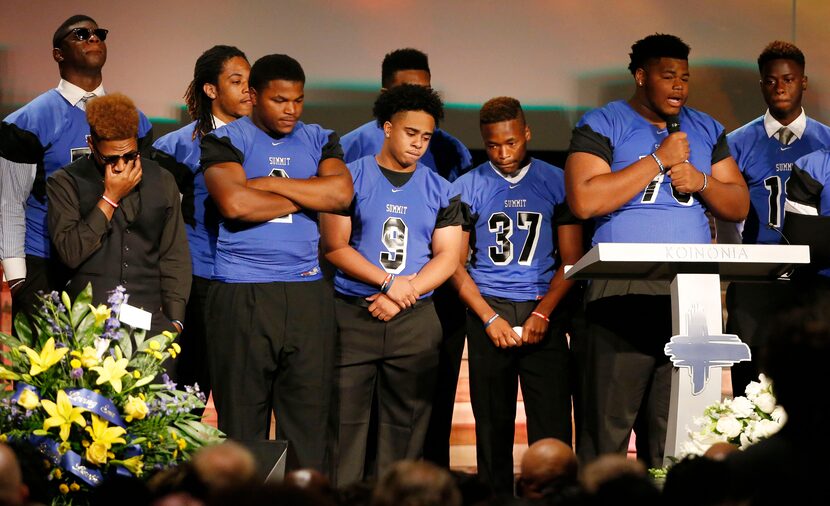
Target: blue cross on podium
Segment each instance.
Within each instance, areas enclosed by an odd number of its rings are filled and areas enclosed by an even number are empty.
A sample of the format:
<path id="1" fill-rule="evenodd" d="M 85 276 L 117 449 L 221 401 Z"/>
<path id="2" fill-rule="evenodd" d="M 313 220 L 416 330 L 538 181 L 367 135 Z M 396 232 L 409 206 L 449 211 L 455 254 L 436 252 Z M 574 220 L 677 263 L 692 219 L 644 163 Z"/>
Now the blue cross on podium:
<path id="1" fill-rule="evenodd" d="M 751 360 L 750 348 L 734 334 L 710 334 L 705 316 L 698 308 L 693 308 L 687 316 L 688 335 L 676 335 L 664 346 L 664 352 L 671 360 L 675 367 L 688 369 L 692 377 L 693 395 L 697 395 L 703 391 L 709 378 L 711 368 L 731 367 L 734 363 Z"/>

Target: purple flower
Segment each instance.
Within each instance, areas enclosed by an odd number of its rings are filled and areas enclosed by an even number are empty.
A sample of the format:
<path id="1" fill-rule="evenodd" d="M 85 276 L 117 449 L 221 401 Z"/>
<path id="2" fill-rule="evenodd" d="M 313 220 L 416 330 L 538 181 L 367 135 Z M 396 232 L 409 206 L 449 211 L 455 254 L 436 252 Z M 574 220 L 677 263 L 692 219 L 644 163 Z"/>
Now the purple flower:
<path id="1" fill-rule="evenodd" d="M 81 368 L 73 368 L 70 373 L 70 376 L 74 379 L 80 379 L 83 375 L 83 369 Z"/>
<path id="2" fill-rule="evenodd" d="M 116 312 L 120 309 L 120 305 L 124 302 L 125 297 L 124 296 L 126 290 L 123 286 L 119 285 L 111 292 L 107 300 L 108 304 L 111 306 L 112 310 Z"/>
<path id="3" fill-rule="evenodd" d="M 163 382 L 166 388 L 171 390 L 175 390 L 177 386 L 177 383 L 173 382 L 170 378 L 167 373 L 163 373 L 162 378 Z"/>

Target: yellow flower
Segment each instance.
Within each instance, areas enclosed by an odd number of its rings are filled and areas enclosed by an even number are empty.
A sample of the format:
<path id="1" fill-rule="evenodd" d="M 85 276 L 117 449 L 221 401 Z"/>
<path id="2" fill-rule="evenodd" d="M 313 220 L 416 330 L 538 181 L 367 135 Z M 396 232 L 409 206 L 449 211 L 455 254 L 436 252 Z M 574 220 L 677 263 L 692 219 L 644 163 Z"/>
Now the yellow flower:
<path id="1" fill-rule="evenodd" d="M 114 443 L 118 443 L 125 444 L 125 440 L 121 436 L 126 433 L 125 429 L 117 426 L 108 426 L 108 422 L 104 419 L 92 414 L 92 425 L 86 427 L 86 431 L 91 435 L 93 442 L 89 448 L 90 450 L 98 444 L 102 444 L 105 450 L 109 450 Z"/>
<path id="2" fill-rule="evenodd" d="M 92 313 L 95 317 L 95 321 L 94 325 L 97 326 L 101 325 L 110 317 L 111 313 L 111 309 L 105 305 L 101 304 L 96 309 L 93 305 L 88 305 Z"/>
<path id="3" fill-rule="evenodd" d="M 62 471 L 59 469 L 57 467 L 54 471 L 54 477 L 57 479 L 61 479 L 62 477 Z"/>
<path id="4" fill-rule="evenodd" d="M 100 385 L 109 382 L 114 390 L 120 394 L 122 387 L 121 378 L 127 374 L 126 367 L 129 361 L 121 356 L 118 360 L 114 360 L 111 356 L 105 358 L 102 366 L 93 367 L 90 369 L 100 374 L 95 384 Z"/>
<path id="5" fill-rule="evenodd" d="M 60 437 L 64 442 L 68 439 L 70 430 L 72 423 L 76 423 L 82 427 L 87 426 L 82 414 L 85 409 L 77 407 L 73 407 L 67 395 L 63 390 L 59 390 L 57 394 L 57 403 L 44 399 L 40 402 L 50 416 L 44 421 L 43 430 L 48 430 L 53 427 L 60 427 Z"/>
<path id="6" fill-rule="evenodd" d="M 80 357 L 83 367 L 88 368 L 98 365 L 99 361 L 97 354 L 97 352 L 94 347 L 86 346 L 88 347 L 84 347 L 82 355 Z"/>
<path id="7" fill-rule="evenodd" d="M 27 388 L 22 390 L 21 394 L 17 400 L 17 404 L 18 404 L 28 410 L 32 410 L 36 408 L 40 405 L 40 400 L 37 394 L 31 390 Z"/>
<path id="8" fill-rule="evenodd" d="M 144 464 L 141 455 L 137 455 L 124 460 L 120 462 L 126 469 L 139 478 L 143 473 L 143 468 Z"/>
<path id="9" fill-rule="evenodd" d="M 168 348 L 167 351 L 170 355 L 171 357 L 175 359 L 177 355 L 177 354 L 176 350 L 171 347 L 172 348 Z"/>
<path id="10" fill-rule="evenodd" d="M 63 441 L 59 446 L 58 450 L 61 455 L 65 454 L 65 453 L 71 449 L 71 445 L 68 441 Z M 57 473 L 61 472 L 58 470 L 56 470 Z"/>
<path id="11" fill-rule="evenodd" d="M 177 440 L 177 444 L 180 450 L 185 450 L 187 446 L 187 443 L 185 439 L 183 438 Z"/>
<path id="12" fill-rule="evenodd" d="M 31 367 L 29 375 L 35 376 L 47 370 L 62 359 L 65 354 L 69 352 L 69 348 L 55 349 L 55 345 L 54 338 L 49 338 L 39 354 L 29 347 L 24 345 L 18 348 L 25 352 L 29 358 Z"/>
<path id="13" fill-rule="evenodd" d="M 100 465 L 106 464 L 107 460 L 107 451 L 106 447 L 103 443 L 97 442 L 92 442 L 85 452 L 85 456 L 86 460 L 93 464 Z"/>
<path id="14" fill-rule="evenodd" d="M 59 488 L 60 493 L 65 495 L 66 494 L 69 492 L 69 487 L 65 484 L 61 484 L 60 483 Z"/>
<path id="15" fill-rule="evenodd" d="M 80 486 L 76 483 L 72 483 L 69 488 L 70 488 L 71 491 L 76 492 L 79 490 L 80 490 Z"/>
<path id="16" fill-rule="evenodd" d="M 147 404 L 141 398 L 129 395 L 124 407 L 125 413 L 127 414 L 126 419 L 127 423 L 133 420 L 140 420 L 145 418 L 148 412 Z"/>
<path id="17" fill-rule="evenodd" d="M 177 343 L 172 343 L 171 346 L 176 352 L 177 353 L 181 353 L 181 348 L 179 344 Z"/>
<path id="18" fill-rule="evenodd" d="M 2 434 L 1 436 L 0 434 L 0 442 L 6 442 L 8 440 L 8 436 L 6 434 Z"/>
<path id="19" fill-rule="evenodd" d="M 70 362 L 70 366 L 74 369 L 78 369 L 78 368 L 82 367 L 82 363 L 80 360 L 76 359 L 72 359 Z"/>
<path id="20" fill-rule="evenodd" d="M 16 380 L 20 379 L 19 375 L 11 371 L 2 366 L 0 366 L 0 380 Z"/>
<path id="21" fill-rule="evenodd" d="M 161 361 L 163 359 L 163 355 L 159 352 L 154 350 L 153 355 L 156 359 Z"/>
<path id="22" fill-rule="evenodd" d="M 155 340 L 151 340 L 149 343 L 149 348 L 154 351 L 156 351 L 160 349 L 161 347 L 159 343 Z"/>

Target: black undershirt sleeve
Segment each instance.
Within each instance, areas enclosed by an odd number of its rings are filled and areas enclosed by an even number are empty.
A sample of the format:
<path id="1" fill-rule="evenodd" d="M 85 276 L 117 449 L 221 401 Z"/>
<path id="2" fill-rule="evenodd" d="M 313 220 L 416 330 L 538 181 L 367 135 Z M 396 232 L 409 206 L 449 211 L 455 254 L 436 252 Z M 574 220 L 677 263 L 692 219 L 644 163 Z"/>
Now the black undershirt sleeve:
<path id="1" fill-rule="evenodd" d="M 13 162 L 35 164 L 42 161 L 47 147 L 43 147 L 36 135 L 13 124 L 2 122 L 0 125 L 0 157 L 4 158 Z"/>
<path id="2" fill-rule="evenodd" d="M 556 226 L 577 224 L 581 224 L 584 222 L 574 215 L 566 202 L 558 204 L 554 207 L 554 216 L 553 225 Z"/>
<path id="3" fill-rule="evenodd" d="M 713 149 L 712 153 L 711 162 L 711 166 L 725 159 L 731 155 L 726 137 L 725 131 L 720 133 L 720 135 Z"/>
<path id="4" fill-rule="evenodd" d="M 461 208 L 462 220 L 462 230 L 466 232 L 470 231 L 474 228 L 477 217 L 473 216 L 470 206 L 462 201 L 460 204 Z"/>
<path id="5" fill-rule="evenodd" d="M 228 137 L 218 137 L 212 134 L 203 137 L 201 143 L 201 155 L 200 160 L 201 170 L 205 170 L 211 166 L 223 163 L 234 163 L 243 164 L 244 158 L 243 153 L 233 145 Z"/>
<path id="6" fill-rule="evenodd" d="M 464 219 L 462 204 L 460 195 L 456 195 L 450 199 L 448 206 L 440 209 L 437 215 L 435 229 L 451 226 L 463 225 Z"/>
<path id="7" fill-rule="evenodd" d="M 329 136 L 328 142 L 322 147 L 321 154 L 321 161 L 331 158 L 334 158 L 344 160 L 344 153 L 339 140 L 339 136 L 333 131 Z"/>
<path id="8" fill-rule="evenodd" d="M 588 125 L 583 125 L 573 129 L 571 142 L 569 149 L 569 153 L 580 152 L 590 153 L 601 158 L 607 162 L 609 166 L 613 163 L 613 150 L 610 139 L 596 132 Z"/>
<path id="9" fill-rule="evenodd" d="M 181 205 L 183 218 L 184 222 L 188 225 L 195 226 L 194 180 L 194 176 L 187 165 L 180 163 L 171 155 L 155 148 L 151 148 L 150 153 L 150 158 L 155 161 L 173 175 L 179 191 L 182 195 Z"/>

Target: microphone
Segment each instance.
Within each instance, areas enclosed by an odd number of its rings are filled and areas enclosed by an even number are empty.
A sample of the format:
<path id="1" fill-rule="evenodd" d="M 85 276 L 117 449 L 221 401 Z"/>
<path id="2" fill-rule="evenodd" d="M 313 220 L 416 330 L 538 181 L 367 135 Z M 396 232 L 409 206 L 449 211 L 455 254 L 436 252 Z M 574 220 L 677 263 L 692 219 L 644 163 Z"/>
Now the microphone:
<path id="1" fill-rule="evenodd" d="M 670 115 L 666 117 L 666 124 L 668 133 L 671 134 L 680 131 L 680 121 L 678 115 Z"/>

